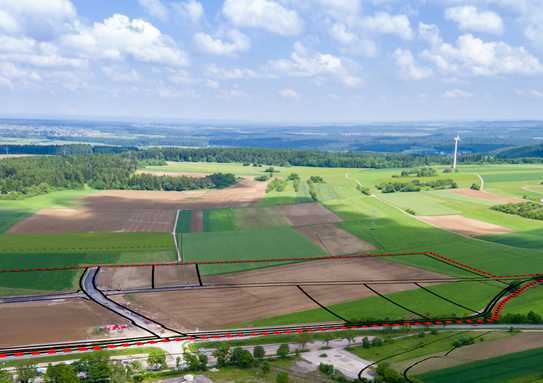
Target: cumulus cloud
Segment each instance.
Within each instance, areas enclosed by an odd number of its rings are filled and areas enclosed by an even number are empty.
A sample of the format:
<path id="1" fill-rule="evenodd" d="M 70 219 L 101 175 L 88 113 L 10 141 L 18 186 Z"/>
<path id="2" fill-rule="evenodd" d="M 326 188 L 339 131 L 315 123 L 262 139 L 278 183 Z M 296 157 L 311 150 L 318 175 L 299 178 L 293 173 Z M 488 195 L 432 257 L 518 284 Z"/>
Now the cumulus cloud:
<path id="1" fill-rule="evenodd" d="M 69 29 L 73 28 L 75 19 L 77 15 L 75 7 L 70 0 L 49 0 L 45 1 L 25 0 L 0 0 L 0 28 L 12 33 L 17 32 L 38 39 L 51 39 L 57 34 Z"/>
<path id="2" fill-rule="evenodd" d="M 443 98 L 454 99 L 463 99 L 470 98 L 474 95 L 472 93 L 464 91 L 460 89 L 451 89 L 453 90 L 448 90 L 444 92 L 442 96 Z"/>
<path id="3" fill-rule="evenodd" d="M 257 73 L 254 70 L 241 68 L 221 68 L 214 64 L 212 64 L 207 66 L 205 71 L 208 76 L 218 79 L 223 80 L 233 80 L 254 78 L 258 77 Z"/>
<path id="4" fill-rule="evenodd" d="M 423 51 L 421 56 L 433 63 L 442 73 L 449 74 L 486 76 L 493 75 L 518 74 L 528 75 L 543 73 L 543 66 L 537 57 L 528 52 L 525 47 L 513 47 L 502 41 L 486 42 L 469 34 L 460 35 L 454 44 L 446 43 L 439 35 L 437 27 L 422 24 L 419 28 L 421 35 L 430 41 L 431 48 Z"/>
<path id="5" fill-rule="evenodd" d="M 168 12 L 166 7 L 165 7 L 160 0 L 138 0 L 139 4 L 144 8 L 146 12 L 155 17 L 163 21 L 167 20 L 168 16 Z"/>
<path id="6" fill-rule="evenodd" d="M 374 57 L 377 52 L 377 47 L 374 41 L 360 37 L 358 33 L 352 32 L 344 23 L 333 23 L 329 29 L 330 36 L 336 41 L 345 47 L 345 51 L 351 54 L 359 54 L 368 57 Z"/>
<path id="7" fill-rule="evenodd" d="M 398 15 L 392 15 L 385 12 L 379 12 L 374 15 L 362 18 L 362 26 L 377 33 L 386 34 L 393 34 L 405 40 L 411 40 L 414 34 L 408 17 L 402 14 Z"/>
<path id="8" fill-rule="evenodd" d="M 302 21 L 295 10 L 288 9 L 273 0 L 225 0 L 223 7 L 223 13 L 232 23 L 240 27 L 247 27 L 260 28 L 283 36 L 296 35 L 302 31 Z"/>
<path id="9" fill-rule="evenodd" d="M 284 88 L 286 89 L 282 89 L 279 93 L 282 98 L 289 100 L 299 100 L 301 97 L 298 92 L 290 88 Z"/>
<path id="10" fill-rule="evenodd" d="M 497 13 L 489 11 L 479 11 L 475 6 L 460 6 L 456 7 L 448 8 L 445 13 L 446 18 L 455 22 L 458 24 L 460 29 L 468 31 L 468 30 L 481 32 L 485 32 L 497 34 L 501 34 L 503 31 L 503 22 L 501 18 Z"/>
<path id="11" fill-rule="evenodd" d="M 194 37 L 194 42 L 199 49 L 204 52 L 216 55 L 228 55 L 248 50 L 250 47 L 250 41 L 248 37 L 242 33 L 236 30 L 230 30 L 223 35 L 230 40 L 226 41 L 218 37 L 214 37 L 205 33 L 197 33 Z"/>
<path id="12" fill-rule="evenodd" d="M 430 68 L 425 67 L 418 65 L 411 51 L 397 48 L 393 54 L 398 68 L 399 68 L 402 78 L 416 80 L 420 80 L 425 79 L 432 76 L 433 72 Z"/>
<path id="13" fill-rule="evenodd" d="M 125 58 L 129 58 L 143 62 L 176 66 L 186 65 L 188 61 L 185 53 L 177 47 L 174 41 L 150 23 L 141 19 L 131 19 L 124 15 L 116 14 L 102 22 L 97 22 L 91 27 L 85 27 L 76 33 L 63 36 L 62 41 L 63 45 L 73 50 L 83 57 L 90 59 L 100 58 L 117 60 Z"/>
<path id="14" fill-rule="evenodd" d="M 102 72 L 111 80 L 117 82 L 136 82 L 142 79 L 140 75 L 135 69 L 126 70 L 126 68 L 115 66 L 102 67 Z"/>
<path id="15" fill-rule="evenodd" d="M 200 22 L 204 15 L 204 9 L 202 5 L 199 1 L 193 0 L 184 1 L 179 3 L 172 3 L 172 7 L 184 18 L 187 19 L 193 23 L 196 24 Z"/>
<path id="16" fill-rule="evenodd" d="M 7 62 L 0 62 L 0 84 L 3 84 L 11 88 L 15 82 L 22 82 L 24 83 L 38 81 L 42 79 L 35 71 L 31 71 L 19 68 L 15 64 Z"/>
<path id="17" fill-rule="evenodd" d="M 521 89 L 515 89 L 515 93 L 517 96 L 524 97 L 531 97 L 541 99 L 543 98 L 543 91 L 535 89 L 527 89 L 529 90 Z"/>
<path id="18" fill-rule="evenodd" d="M 362 79 L 356 74 L 352 64 L 344 59 L 331 54 L 311 51 L 299 42 L 294 43 L 294 50 L 289 59 L 274 60 L 270 62 L 270 66 L 273 70 L 290 76 L 301 77 L 329 76 L 337 78 L 345 85 L 349 87 L 358 87 L 363 83 Z"/>

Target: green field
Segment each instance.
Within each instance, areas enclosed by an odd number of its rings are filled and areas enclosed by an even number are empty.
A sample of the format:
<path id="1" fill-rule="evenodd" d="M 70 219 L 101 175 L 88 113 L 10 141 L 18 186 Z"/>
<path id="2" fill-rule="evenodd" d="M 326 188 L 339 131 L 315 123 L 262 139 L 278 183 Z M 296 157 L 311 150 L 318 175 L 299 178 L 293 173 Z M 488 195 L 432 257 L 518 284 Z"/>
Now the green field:
<path id="1" fill-rule="evenodd" d="M 244 207 L 242 208 L 227 208 L 213 209 L 205 211 L 207 218 L 207 224 L 204 230 L 209 232 L 226 231 L 249 230 L 259 228 L 266 228 L 278 226 L 284 226 L 288 225 L 287 220 L 271 207 Z"/>
<path id="2" fill-rule="evenodd" d="M 419 376 L 424 382 L 439 383 L 455 383 L 459 382 L 466 383 L 510 383 L 523 381 L 528 382 L 532 382 L 540 378 L 543 373 L 543 366 L 541 363 L 543 356 L 543 349 L 535 349 L 480 361 L 464 364 L 454 367 L 424 374 Z M 523 380 L 520 379 L 526 377 L 530 377 L 533 379 Z M 459 350 L 455 352 L 460 352 L 463 350 Z"/>
<path id="3" fill-rule="evenodd" d="M 31 215 L 40 209 L 44 208 L 67 207 L 73 206 L 77 204 L 77 199 L 95 192 L 91 189 L 87 188 L 80 190 L 71 190 L 57 191 L 47 194 L 29 198 L 22 200 L 0 200 L 0 233 L 6 232 L 14 224 L 18 221 L 23 219 Z"/>
<path id="4" fill-rule="evenodd" d="M 248 260 L 255 259 L 262 260 L 282 258 L 304 258 L 327 255 L 322 249 L 290 227 L 277 227 L 258 230 L 232 231 L 225 231 L 187 234 L 183 236 L 182 247 L 185 261 L 189 262 L 223 260 Z M 279 264 L 271 262 L 269 263 L 250 263 L 215 265 L 201 265 L 200 270 L 204 275 L 211 275 L 259 268 Z"/>
<path id="5" fill-rule="evenodd" d="M 179 214 L 178 219 L 176 225 L 176 231 L 178 234 L 181 233 L 190 233 L 191 231 L 191 227 L 192 211 L 190 210 L 181 210 Z"/>

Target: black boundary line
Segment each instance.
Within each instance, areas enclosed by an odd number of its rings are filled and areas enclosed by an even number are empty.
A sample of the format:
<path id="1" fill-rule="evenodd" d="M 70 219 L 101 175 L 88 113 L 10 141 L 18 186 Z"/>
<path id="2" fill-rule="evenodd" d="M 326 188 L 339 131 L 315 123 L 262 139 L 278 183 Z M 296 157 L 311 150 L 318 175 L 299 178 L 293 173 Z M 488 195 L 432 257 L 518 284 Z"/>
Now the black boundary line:
<path id="1" fill-rule="evenodd" d="M 198 264 L 196 264 L 195 267 L 198 279 L 198 282 L 200 286 L 203 286 L 202 278 L 201 276 L 200 269 Z"/>
<path id="2" fill-rule="evenodd" d="M 382 362 L 392 358 L 418 350 L 420 348 L 446 340 L 457 336 L 464 333 L 469 332 L 469 330 L 465 330 L 467 331 L 458 332 L 444 338 L 435 340 L 422 345 L 418 345 L 415 347 L 408 350 L 405 350 L 395 354 L 389 355 L 370 364 L 361 369 L 358 374 L 358 379 L 362 382 L 362 374 L 367 370 L 372 367 L 381 363 Z"/>
<path id="3" fill-rule="evenodd" d="M 420 318 L 422 318 L 428 320 L 432 320 L 432 318 L 430 318 L 425 315 L 423 315 L 408 308 L 398 303 L 387 297 L 371 287 L 366 282 L 362 285 L 364 286 L 375 294 L 382 298 L 399 307 L 406 311 L 410 312 L 410 313 L 414 314 Z"/>
<path id="4" fill-rule="evenodd" d="M 337 318 L 345 322 L 350 324 L 353 323 L 353 322 L 339 315 L 320 303 L 315 299 L 308 293 L 299 285 L 295 286 L 308 298 L 313 302 L 326 311 Z"/>
<path id="5" fill-rule="evenodd" d="M 96 285 L 96 278 L 100 271 L 100 267 L 98 267 L 96 272 L 93 277 L 91 282 L 96 290 L 109 301 L 136 315 L 141 317 L 148 321 L 156 324 L 167 330 L 182 336 L 186 336 L 186 334 L 177 331 L 167 327 L 161 323 L 156 321 L 125 306 L 119 303 L 113 301 L 106 296 Z M 140 326 L 135 323 L 131 318 L 119 313 L 100 303 L 93 300 L 91 296 L 84 292 L 88 296 L 90 300 L 96 303 L 110 311 L 127 319 L 136 326 L 154 335 L 159 338 L 163 338 L 160 335 L 156 334 L 151 331 Z M 82 276 L 80 282 L 82 282 Z"/>
<path id="6" fill-rule="evenodd" d="M 418 282 L 413 283 L 421 289 L 441 299 L 459 307 L 470 311 L 474 313 L 478 313 L 480 311 L 472 309 L 452 300 L 437 293 L 423 286 Z"/>
<path id="7" fill-rule="evenodd" d="M 154 289 L 155 289 L 155 265 L 153 265 L 151 271 L 151 288 Z"/>
<path id="8" fill-rule="evenodd" d="M 454 347 L 447 351 L 445 354 L 437 356 L 431 356 L 416 362 L 409 366 L 403 371 L 403 375 L 406 380 L 410 383 L 415 383 L 409 378 L 408 374 L 409 370 L 418 365 L 432 359 L 438 359 L 445 358 L 454 351 L 458 349 L 464 347 L 462 346 L 454 346 Z M 476 336 L 471 339 L 477 339 L 482 337 L 490 333 L 491 332 L 486 332 L 484 333 Z"/>
<path id="9" fill-rule="evenodd" d="M 487 276 L 483 274 L 481 274 L 473 270 L 465 268 L 459 265 L 452 263 L 450 263 L 445 260 L 435 256 L 433 254 L 429 253 L 422 254 L 436 261 L 441 262 L 450 266 L 466 272 L 474 274 L 480 277 L 486 278 L 488 280 L 495 280 L 496 282 L 506 284 L 506 283 L 497 279 L 493 279 L 491 276 Z M 465 265 L 468 266 L 470 265 Z"/>

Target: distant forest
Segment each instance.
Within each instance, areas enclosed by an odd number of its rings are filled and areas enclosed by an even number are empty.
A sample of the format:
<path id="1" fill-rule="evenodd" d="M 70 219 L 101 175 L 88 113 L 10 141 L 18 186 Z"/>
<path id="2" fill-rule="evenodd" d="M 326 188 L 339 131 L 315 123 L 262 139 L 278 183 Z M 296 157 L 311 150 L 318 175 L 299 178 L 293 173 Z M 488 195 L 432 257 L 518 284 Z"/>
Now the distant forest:
<path id="1" fill-rule="evenodd" d="M 107 154 L 94 154 L 90 155 L 7 158 L 0 161 L 0 199 L 17 199 L 46 193 L 52 190 L 65 189 L 80 189 L 87 185 L 96 189 L 122 189 L 179 191 L 209 188 L 224 188 L 234 184 L 238 181 L 234 175 L 218 173 L 201 178 L 185 177 L 156 176 L 144 174 L 135 175 L 137 160 L 131 156 L 127 156 Z"/>

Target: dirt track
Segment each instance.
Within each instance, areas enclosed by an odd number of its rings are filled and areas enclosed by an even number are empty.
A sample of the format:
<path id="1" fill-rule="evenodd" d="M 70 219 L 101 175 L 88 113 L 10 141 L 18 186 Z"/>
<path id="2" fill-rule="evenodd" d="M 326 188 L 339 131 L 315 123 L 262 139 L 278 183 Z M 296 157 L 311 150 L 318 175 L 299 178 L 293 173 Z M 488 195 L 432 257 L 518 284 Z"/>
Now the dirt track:
<path id="1" fill-rule="evenodd" d="M 477 236 L 509 233 L 512 231 L 508 228 L 465 217 L 460 215 L 448 215 L 446 216 L 417 216 L 416 218 L 424 222 L 437 227 L 464 235 L 469 236 Z"/>
<path id="2" fill-rule="evenodd" d="M 34 215 L 17 223 L 10 229 L 9 233 L 46 233 L 111 231 L 116 232 L 170 232 L 173 226 L 177 209 L 202 209 L 220 207 L 227 207 L 248 206 L 257 202 L 265 196 L 266 183 L 245 179 L 235 186 L 220 190 L 206 190 L 179 192 L 141 191 L 123 190 L 103 191 L 80 199 L 81 206 L 76 208 L 50 209 L 43 209 Z"/>
<path id="3" fill-rule="evenodd" d="M 284 287 L 218 288 L 137 294 L 122 297 L 116 296 L 115 300 L 131 307 L 155 320 L 177 329 L 213 329 L 222 328 L 241 323 L 304 310 L 319 308 L 293 285 Z M 371 258 L 340 261 L 313 261 L 258 270 L 241 272 L 220 276 L 205 277 L 204 283 L 223 283 L 232 284 L 256 282 L 291 282 L 300 283 L 314 281 L 420 278 L 444 277 L 441 275 L 398 264 Z M 309 293 L 326 305 L 373 296 L 371 292 L 357 284 L 350 286 L 308 286 L 303 288 Z M 411 284 L 394 284 L 379 288 L 386 293 L 416 288 Z"/>
<path id="4" fill-rule="evenodd" d="M 0 347 L 5 347 L 28 344 L 34 344 L 74 340 L 105 338 L 104 334 L 99 334 L 95 332 L 96 327 L 114 324 L 128 324 L 127 321 L 94 303 L 82 299 L 72 300 L 66 301 L 58 301 L 6 304 L 2 304 L 0 319 Z"/>

